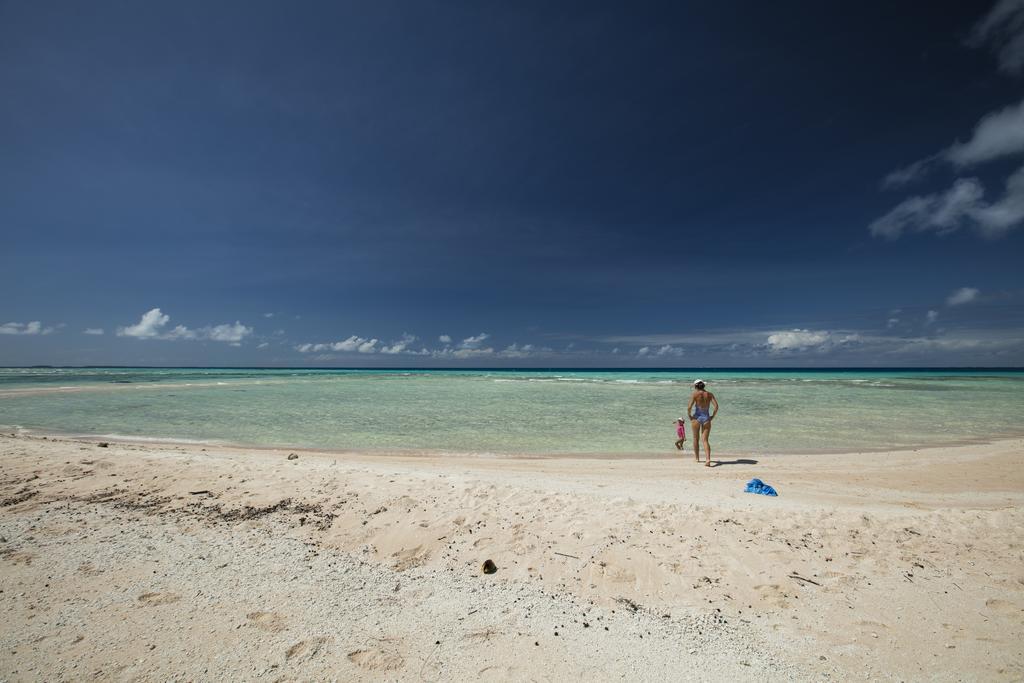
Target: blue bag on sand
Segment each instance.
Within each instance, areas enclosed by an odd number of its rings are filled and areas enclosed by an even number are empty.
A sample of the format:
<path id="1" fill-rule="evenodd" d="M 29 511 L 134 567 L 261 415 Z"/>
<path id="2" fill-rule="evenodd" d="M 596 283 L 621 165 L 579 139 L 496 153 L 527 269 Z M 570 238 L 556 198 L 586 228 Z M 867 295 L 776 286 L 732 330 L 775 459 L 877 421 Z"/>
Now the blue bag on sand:
<path id="1" fill-rule="evenodd" d="M 769 485 L 766 484 L 759 479 L 755 478 L 748 482 L 745 489 L 745 492 L 771 496 L 776 496 L 778 495 L 775 489 Z"/>

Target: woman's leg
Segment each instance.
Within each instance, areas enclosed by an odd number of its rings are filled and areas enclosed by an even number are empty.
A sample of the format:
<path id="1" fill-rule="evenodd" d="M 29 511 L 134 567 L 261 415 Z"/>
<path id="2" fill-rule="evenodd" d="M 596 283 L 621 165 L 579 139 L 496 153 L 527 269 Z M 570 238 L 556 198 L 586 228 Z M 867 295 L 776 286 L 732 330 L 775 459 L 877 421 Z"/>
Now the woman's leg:
<path id="1" fill-rule="evenodd" d="M 701 425 L 696 419 L 691 420 L 691 431 L 693 439 L 693 444 L 695 459 L 698 463 L 700 460 L 700 443 Z"/>
<path id="2" fill-rule="evenodd" d="M 710 467 L 711 461 L 711 449 L 709 441 L 709 435 L 711 428 L 711 422 L 709 419 L 702 427 L 701 434 L 701 438 L 704 447 L 706 459 L 706 466 Z"/>

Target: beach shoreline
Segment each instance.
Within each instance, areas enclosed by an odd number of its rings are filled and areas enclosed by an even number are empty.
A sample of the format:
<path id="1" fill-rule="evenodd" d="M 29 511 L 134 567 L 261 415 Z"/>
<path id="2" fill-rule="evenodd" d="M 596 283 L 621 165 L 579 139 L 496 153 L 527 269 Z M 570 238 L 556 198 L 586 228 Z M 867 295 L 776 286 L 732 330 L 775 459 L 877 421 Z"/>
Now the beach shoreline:
<path id="1" fill-rule="evenodd" d="M 193 439 L 173 437 L 68 431 L 46 428 L 28 428 L 16 425 L 0 425 L 0 434 L 18 437 L 70 440 L 94 443 L 103 442 L 137 446 L 217 448 L 234 451 L 279 453 L 292 452 L 332 456 L 426 457 L 433 458 L 486 458 L 536 460 L 545 459 L 620 460 L 673 460 L 684 454 L 692 454 L 692 439 L 689 434 L 683 450 L 676 450 L 668 438 L 663 452 L 642 451 L 634 452 L 592 451 L 514 451 L 449 449 L 412 447 L 344 448 L 280 444 L 265 445 L 217 439 Z M 856 457 L 897 453 L 944 452 L 951 449 L 973 446 L 989 446 L 999 448 L 1002 444 L 1024 442 L 1024 429 L 1019 433 L 1000 433 L 987 438 L 953 439 L 936 443 L 911 444 L 894 448 L 865 448 L 856 450 L 819 448 L 806 450 L 790 449 L 784 452 L 772 452 L 760 450 L 724 449 L 712 442 L 714 459 L 784 458 L 795 457 Z"/>
<path id="2" fill-rule="evenodd" d="M 1024 525 L 1024 440 L 863 455 L 735 458 L 709 469 L 695 463 L 689 450 L 665 458 L 489 457 L 244 448 L 207 445 L 112 442 L 58 437 L 1 435 L 0 440 L 0 604 L 11 616 L 0 629 L 0 675 L 9 680 L 99 678 L 428 678 L 683 677 L 702 680 L 763 680 L 765 673 L 795 680 L 868 676 L 881 679 L 1014 680 L 1023 676 L 1024 598 L 1020 530 Z M 756 476 L 779 489 L 778 499 L 745 494 L 741 487 Z M 497 563 L 497 574 L 479 573 L 484 559 Z"/>

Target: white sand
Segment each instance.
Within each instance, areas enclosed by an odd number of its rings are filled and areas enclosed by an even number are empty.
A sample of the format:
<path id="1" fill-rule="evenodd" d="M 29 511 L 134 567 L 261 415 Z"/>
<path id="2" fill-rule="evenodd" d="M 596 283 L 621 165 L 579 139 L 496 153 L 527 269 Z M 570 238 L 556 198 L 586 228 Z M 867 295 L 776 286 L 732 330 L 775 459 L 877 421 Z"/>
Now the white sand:
<path id="1" fill-rule="evenodd" d="M 764 680 L 769 679 L 1016 680 L 1024 679 L 1024 444 L 1022 440 L 912 452 L 782 457 L 707 469 L 692 462 L 692 454 L 659 458 L 492 458 L 346 454 L 273 451 L 112 443 L 108 449 L 82 440 L 3 436 L 0 440 L 0 674 L 3 680 L 168 679 L 614 679 Z M 779 499 L 742 493 L 743 483 L 756 475 L 780 489 Z M 498 564 L 496 575 L 479 573 L 485 558 Z"/>

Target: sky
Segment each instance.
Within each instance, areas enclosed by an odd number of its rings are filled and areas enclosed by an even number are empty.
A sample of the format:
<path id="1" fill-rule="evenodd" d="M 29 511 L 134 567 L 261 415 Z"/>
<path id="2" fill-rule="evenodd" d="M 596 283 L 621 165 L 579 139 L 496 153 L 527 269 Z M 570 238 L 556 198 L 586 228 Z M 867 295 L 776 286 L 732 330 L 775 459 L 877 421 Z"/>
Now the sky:
<path id="1" fill-rule="evenodd" d="M 1024 366 L 1024 1 L 915 3 L 727 2 L 156 2 L 0 2 L 0 365 L 119 365 L 497 367 L 653 367 Z"/>

